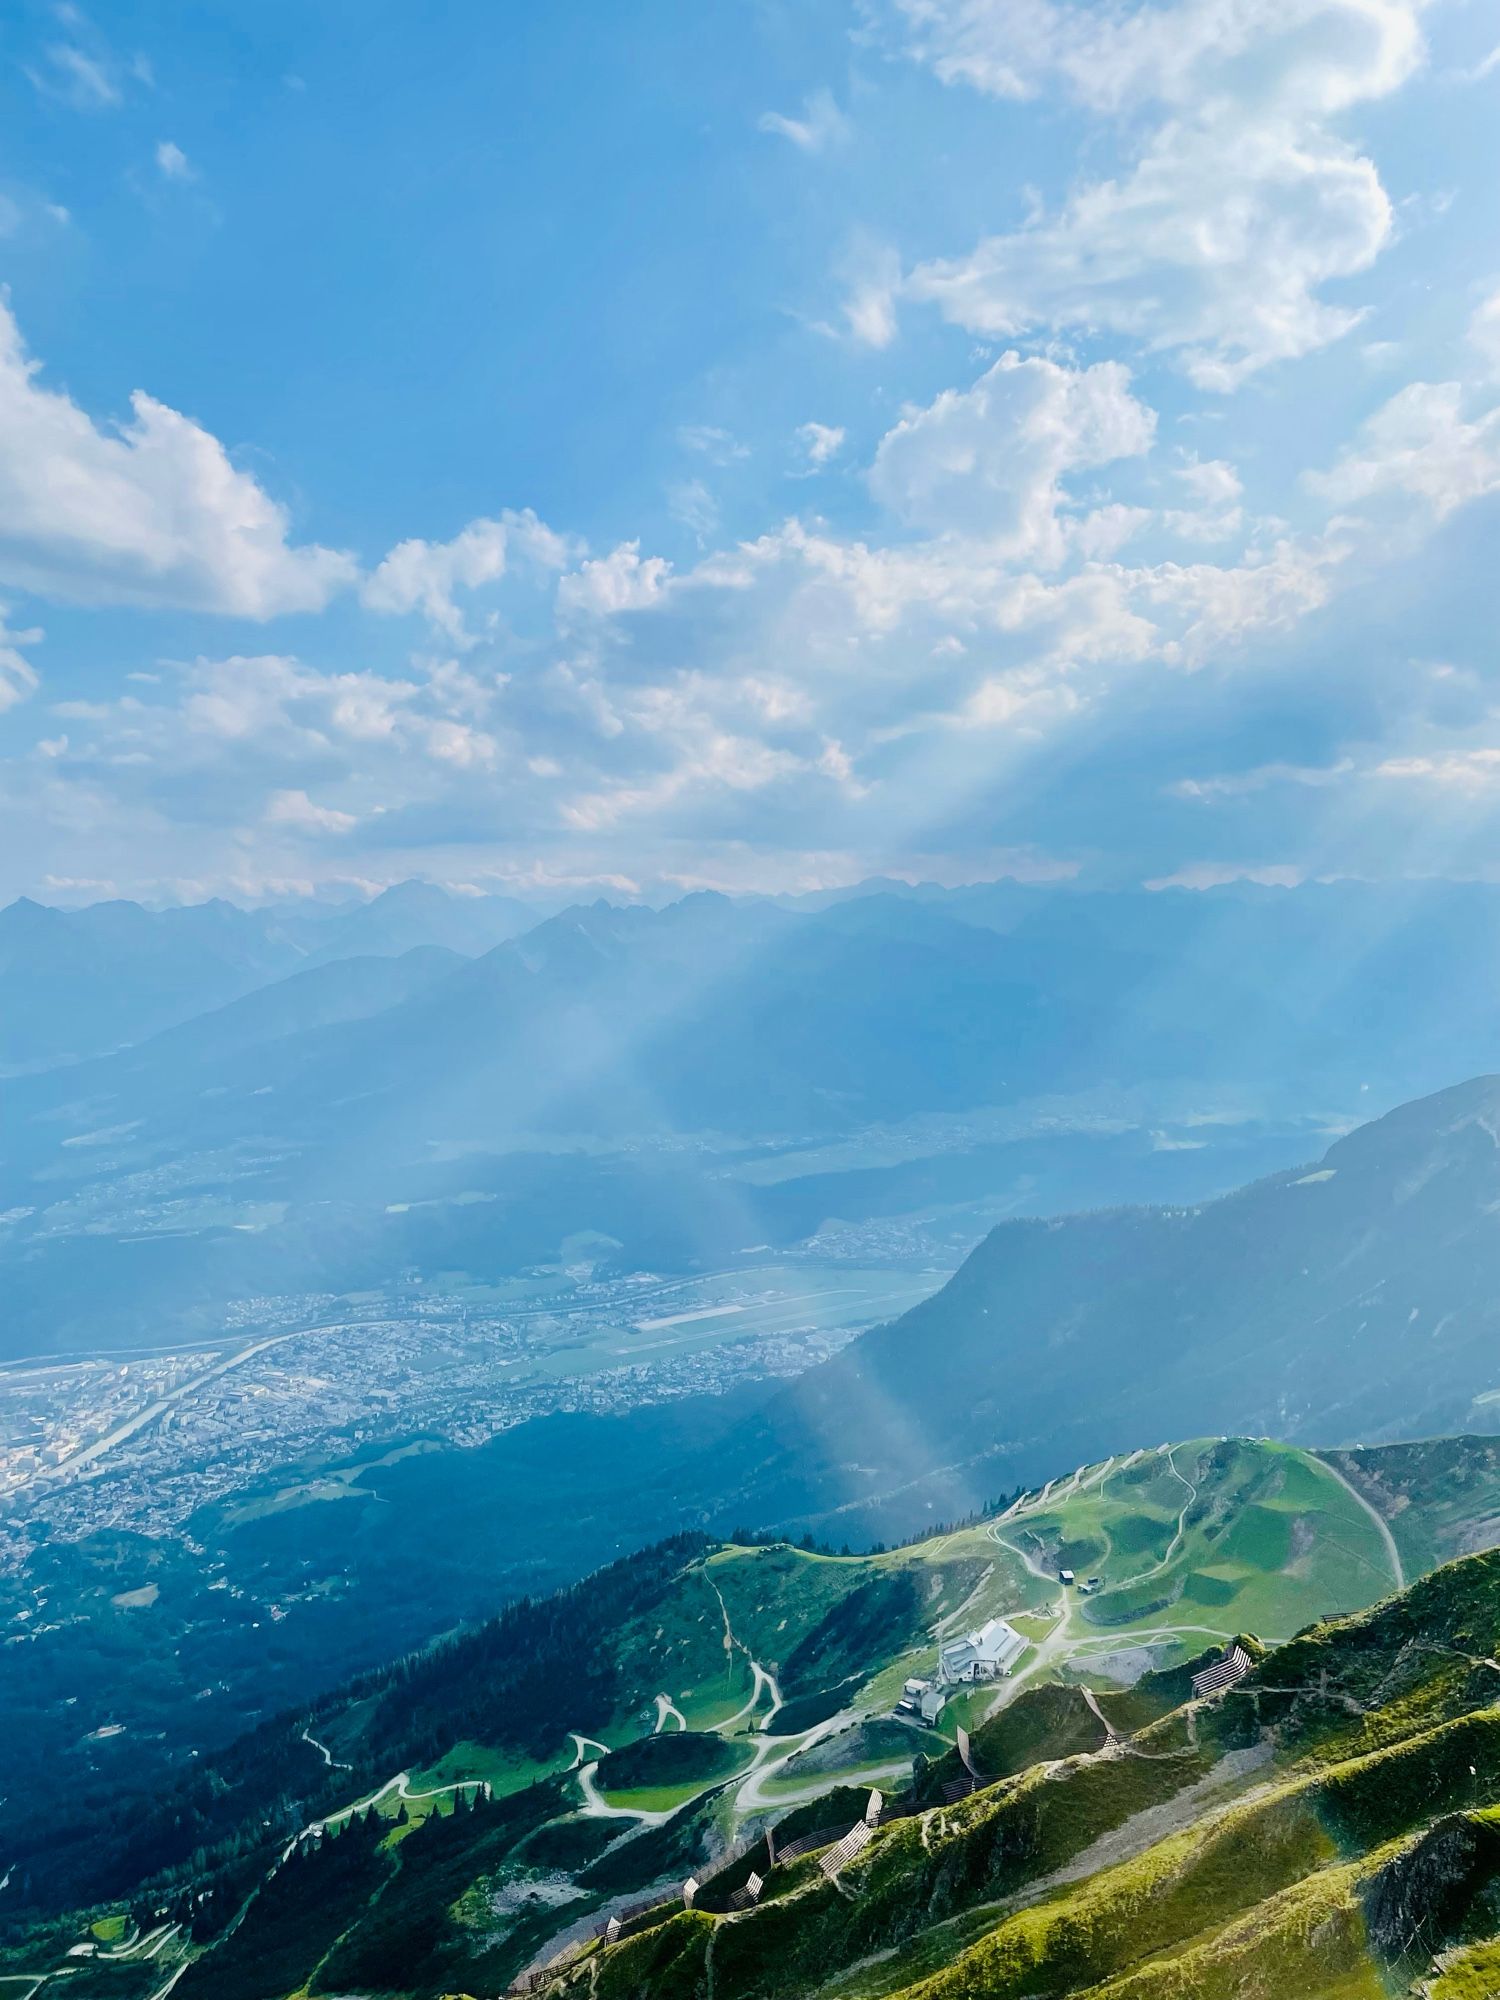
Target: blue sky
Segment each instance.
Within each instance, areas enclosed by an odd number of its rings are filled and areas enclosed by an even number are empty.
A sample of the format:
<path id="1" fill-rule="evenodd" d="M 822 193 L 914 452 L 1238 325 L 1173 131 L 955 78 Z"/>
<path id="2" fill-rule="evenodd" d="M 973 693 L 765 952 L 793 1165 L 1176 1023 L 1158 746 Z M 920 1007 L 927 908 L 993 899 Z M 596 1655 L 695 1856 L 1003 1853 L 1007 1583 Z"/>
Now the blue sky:
<path id="1" fill-rule="evenodd" d="M 1493 548 L 1500 515 L 1500 21 L 1466 0 L 800 0 L 798 5 L 222 5 L 14 8 L 0 43 L 0 704 L 0 891 L 52 897 L 343 894 L 411 876 L 538 895 L 816 886 L 879 872 L 1147 883 L 1489 873 L 1500 867 Z"/>

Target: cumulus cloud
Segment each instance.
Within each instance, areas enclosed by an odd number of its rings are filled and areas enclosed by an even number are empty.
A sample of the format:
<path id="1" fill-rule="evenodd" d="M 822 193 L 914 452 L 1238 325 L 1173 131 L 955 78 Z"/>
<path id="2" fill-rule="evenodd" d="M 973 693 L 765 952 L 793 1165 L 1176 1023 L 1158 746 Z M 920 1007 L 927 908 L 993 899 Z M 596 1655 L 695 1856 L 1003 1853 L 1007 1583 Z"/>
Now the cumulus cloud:
<path id="1" fill-rule="evenodd" d="M 273 793 L 267 803 L 263 818 L 268 825 L 282 827 L 301 832 L 347 834 L 359 824 L 357 815 L 313 803 L 305 789 L 287 789 Z"/>
<path id="2" fill-rule="evenodd" d="M 849 139 L 853 128 L 846 114 L 840 109 L 829 90 L 825 86 L 804 98 L 800 116 L 789 116 L 769 110 L 759 119 L 759 130 L 786 138 L 802 151 L 815 154 Z"/>
<path id="3" fill-rule="evenodd" d="M 561 579 L 558 588 L 558 607 L 563 616 L 606 616 L 649 608 L 663 600 L 672 576 L 672 564 L 662 557 L 641 558 L 638 539 L 619 545 L 606 556 L 589 560 Z"/>
<path id="4" fill-rule="evenodd" d="M 1369 268 L 1392 234 L 1392 209 L 1373 164 L 1328 135 L 1299 134 L 1282 123 L 1238 122 L 1226 116 L 1174 122 L 1157 133 L 1128 175 L 1080 189 L 1057 215 L 1015 232 L 989 237 L 967 256 L 920 264 L 904 282 L 905 295 L 934 303 L 948 320 L 979 334 L 1010 338 L 1034 326 L 1108 329 L 1152 348 L 1176 351 L 1188 375 L 1201 386 L 1225 392 L 1271 362 L 1298 357 L 1336 339 L 1358 323 L 1358 310 L 1320 299 L 1321 287 Z"/>
<path id="5" fill-rule="evenodd" d="M 1328 114 L 1397 88 L 1419 64 L 1423 53 L 1419 22 L 1426 0 L 1159 0 L 1131 7 L 1088 0 L 896 0 L 910 32 L 912 52 L 947 82 L 962 82 L 1001 98 L 1030 98 L 1049 85 L 1060 86 L 1092 109 L 1114 112 L 1151 104 L 1192 105 L 1206 93 L 1231 89 L 1246 99 L 1289 103 L 1308 113 Z"/>
<path id="6" fill-rule="evenodd" d="M 50 817 L 87 810 L 98 839 L 111 819 L 190 830 L 195 843 L 205 827 L 222 831 L 243 864 L 252 826 L 295 839 L 378 842 L 389 813 L 419 802 L 431 806 L 492 785 L 489 775 L 505 754 L 497 735 L 473 718 L 471 695 L 446 672 L 395 678 L 367 672 L 324 672 L 293 656 L 259 655 L 196 660 L 179 668 L 159 686 L 103 702 L 56 703 L 52 713 L 69 724 L 67 736 L 49 739 Z"/>
<path id="7" fill-rule="evenodd" d="M 1356 544 L 1337 532 L 1309 538 L 1284 537 L 1267 550 L 1254 550 L 1235 565 L 1165 563 L 1130 573 L 1132 599 L 1162 620 L 1161 657 L 1166 664 L 1192 671 L 1253 636 L 1288 632 L 1331 599 Z"/>
<path id="8" fill-rule="evenodd" d="M 221 443 L 196 423 L 139 390 L 131 397 L 132 417 L 121 426 L 99 425 L 64 392 L 42 386 L 9 307 L 0 301 L 0 582 L 82 604 L 186 608 L 264 619 L 281 613 L 319 610 L 357 575 L 352 556 L 315 545 L 292 545 L 287 514 L 249 474 L 234 467 Z"/>
<path id="9" fill-rule="evenodd" d="M 968 391 L 947 390 L 924 408 L 910 408 L 880 442 L 869 479 L 874 496 L 906 522 L 938 532 L 993 539 L 1014 557 L 1031 556 L 1051 565 L 1062 559 L 1066 538 L 1060 515 L 1065 475 L 1146 452 L 1155 432 L 1155 414 L 1131 393 L 1129 370 L 1116 361 L 1073 370 L 1041 357 L 1024 358 L 1007 352 Z"/>
<path id="10" fill-rule="evenodd" d="M 1472 417 L 1465 416 L 1462 384 L 1415 382 L 1400 391 L 1366 421 L 1355 440 L 1329 471 L 1308 475 L 1310 489 L 1337 506 L 1350 506 L 1395 495 L 1419 499 L 1438 519 L 1500 487 L 1500 406 Z"/>
<path id="11" fill-rule="evenodd" d="M 703 728 L 677 732 L 669 745 L 670 760 L 660 773 L 645 783 L 618 783 L 571 800 L 563 808 L 564 823 L 579 830 L 594 831 L 618 825 L 622 820 L 656 814 L 696 793 L 721 789 L 740 794 L 760 791 L 779 778 L 807 767 L 794 753 L 715 729 L 705 721 Z"/>
<path id="12" fill-rule="evenodd" d="M 447 543 L 434 543 L 414 537 L 395 546 L 366 580 L 360 593 L 367 608 L 395 616 L 419 611 L 456 646 L 466 649 L 477 641 L 467 629 L 455 595 L 460 590 L 471 592 L 504 576 L 512 555 L 520 555 L 542 570 L 560 570 L 569 559 L 575 545 L 546 526 L 532 511 L 506 512 L 498 519 L 477 518 Z"/>
<path id="13" fill-rule="evenodd" d="M 970 254 L 920 263 L 897 288 L 975 333 L 1008 338 L 1033 327 L 1106 329 L 1175 355 L 1196 383 L 1223 392 L 1272 362 L 1303 355 L 1339 337 L 1358 321 L 1357 310 L 1322 297 L 1326 286 L 1369 268 L 1393 234 L 1393 210 L 1374 165 L 1332 129 L 1337 113 L 1396 90 L 1422 61 L 1421 0 L 1178 0 L 1130 9 L 1046 0 L 903 0 L 914 52 L 943 78 L 1001 97 L 1027 97 L 1053 84 L 1095 111 L 1155 118 L 1112 176 L 1081 183 L 1055 211 L 984 239 Z"/>
<path id="14" fill-rule="evenodd" d="M 810 421 L 798 427 L 796 436 L 804 451 L 808 464 L 814 468 L 822 468 L 838 455 L 844 445 L 846 434 L 844 428 L 826 425 L 816 421 Z"/>
<path id="15" fill-rule="evenodd" d="M 1164 511 L 1164 524 L 1183 539 L 1211 543 L 1232 539 L 1240 533 L 1245 522 L 1242 504 L 1243 484 L 1234 466 L 1223 460 L 1202 461 L 1191 457 L 1176 470 L 1176 477 L 1187 490 L 1189 505 Z"/>

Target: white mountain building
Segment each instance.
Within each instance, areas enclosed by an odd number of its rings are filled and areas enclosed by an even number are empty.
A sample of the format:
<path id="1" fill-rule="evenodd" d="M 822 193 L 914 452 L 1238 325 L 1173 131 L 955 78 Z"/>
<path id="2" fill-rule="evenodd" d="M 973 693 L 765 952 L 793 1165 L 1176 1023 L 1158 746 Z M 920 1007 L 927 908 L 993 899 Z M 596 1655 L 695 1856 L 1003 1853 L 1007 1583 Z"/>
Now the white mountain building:
<path id="1" fill-rule="evenodd" d="M 939 1654 L 939 1678 L 948 1685 L 986 1680 L 1009 1675 L 1027 1642 L 1005 1620 L 994 1617 L 976 1630 L 942 1645 Z"/>

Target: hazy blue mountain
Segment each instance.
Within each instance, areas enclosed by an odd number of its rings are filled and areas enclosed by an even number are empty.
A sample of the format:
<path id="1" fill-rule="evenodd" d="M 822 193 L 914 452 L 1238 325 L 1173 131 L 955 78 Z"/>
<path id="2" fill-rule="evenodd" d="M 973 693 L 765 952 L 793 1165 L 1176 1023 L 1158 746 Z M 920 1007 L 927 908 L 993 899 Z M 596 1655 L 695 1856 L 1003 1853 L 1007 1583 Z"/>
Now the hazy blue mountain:
<path id="1" fill-rule="evenodd" d="M 275 923 L 223 901 L 154 913 L 128 901 L 105 902 L 72 912 L 51 908 L 23 898 L 0 911 L 0 1064 L 14 1067 L 62 1061 L 124 1044 L 228 1001 L 292 969 L 304 954 Z"/>
<path id="2" fill-rule="evenodd" d="M 425 946 L 473 957 L 534 924 L 542 912 L 504 896 L 458 896 L 430 883 L 407 882 L 364 902 L 333 908 L 296 906 L 245 910 L 223 900 L 155 911 L 122 899 L 64 911 L 23 898 L 0 911 L 0 1068 L 23 1069 L 73 1061 L 118 1048 L 223 1005 L 302 967 L 355 957 L 394 957 Z"/>
<path id="3" fill-rule="evenodd" d="M 832 1508 L 865 1523 L 918 1518 L 929 1504 L 950 1513 L 1057 1468 L 1175 1435 L 1246 1433 L 1327 1445 L 1485 1427 L 1500 1399 L 1500 1077 L 1483 1077 L 1403 1107 L 1339 1140 L 1316 1164 L 1275 1175 L 1200 1208 L 1127 1208 L 998 1226 L 937 1295 L 786 1388 L 738 1442 L 744 1501 L 826 1520 Z"/>
<path id="4" fill-rule="evenodd" d="M 1500 1067 L 1500 904 L 1489 886 L 1097 895 L 1000 884 L 954 891 L 874 885 L 816 908 L 699 893 L 664 909 L 597 903 L 565 911 L 472 958 L 314 959 L 320 928 L 392 946 L 408 929 L 511 919 L 417 884 L 351 912 L 239 912 L 220 905 L 158 917 L 126 905 L 68 914 L 13 906 L 0 987 L 21 996 L 5 1022 L 54 1034 L 73 1009 L 123 1050 L 0 1085 L 0 1260 L 10 1285 L 9 1337 L 33 1347 L 75 1343 L 99 1314 L 119 1339 L 236 1295 L 378 1287 L 404 1269 L 502 1275 L 549 1259 L 579 1230 L 614 1240 L 625 1268 L 697 1268 L 839 1224 L 992 1201 L 958 1248 L 997 1216 L 1147 1199 L 1194 1202 L 1316 1150 L 1317 1138 L 1463 1074 Z M 177 938 L 229 993 L 158 1042 L 165 975 Z M 283 1223 L 252 1237 L 223 1204 L 282 1204 Z M 161 1202 L 168 1187 L 212 1200 L 194 1224 Z"/>
<path id="5" fill-rule="evenodd" d="M 427 990 L 466 962 L 456 950 L 425 944 L 391 956 L 368 955 L 334 959 L 311 965 L 137 1044 L 113 1059 L 120 1074 L 149 1079 L 148 1088 L 156 1088 L 164 1075 L 202 1061 L 215 1066 L 266 1043 L 318 1029 L 370 1017 Z"/>
<path id="6" fill-rule="evenodd" d="M 467 957 L 476 956 L 535 926 L 550 912 L 505 895 L 457 895 L 435 884 L 411 881 L 392 886 L 366 902 L 353 904 L 335 912 L 301 916 L 289 925 L 315 960 L 360 955 L 392 956 L 423 946 L 439 946 Z"/>

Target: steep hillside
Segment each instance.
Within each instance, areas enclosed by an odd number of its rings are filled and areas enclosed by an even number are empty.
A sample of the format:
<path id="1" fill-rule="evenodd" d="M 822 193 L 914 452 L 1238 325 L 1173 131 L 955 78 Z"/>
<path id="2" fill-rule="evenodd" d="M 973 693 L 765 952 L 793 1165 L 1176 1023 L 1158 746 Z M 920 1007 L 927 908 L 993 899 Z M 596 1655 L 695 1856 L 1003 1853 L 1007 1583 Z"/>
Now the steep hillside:
<path id="1" fill-rule="evenodd" d="M 699 1945 L 729 1916 L 713 1960 L 728 1993 L 797 1992 L 796 1978 L 852 1976 L 870 1953 L 894 1950 L 901 1983 L 946 1964 L 997 1921 L 994 1901 L 1047 1877 L 1071 1880 L 1140 1851 L 1274 1777 L 1288 1801 L 1254 1827 L 1300 1867 L 1310 1853 L 1305 1776 L 1463 1721 L 1452 1742 L 1479 1770 L 1487 1741 L 1464 1721 L 1491 1645 L 1469 1582 L 1406 1597 L 1367 1625 L 1325 1627 L 1318 1618 L 1387 1597 L 1399 1576 L 1376 1513 L 1328 1465 L 1294 1448 L 1212 1438 L 1100 1461 L 985 1519 L 904 1548 L 862 1556 L 678 1538 L 268 1725 L 160 1794 L 97 1814 L 66 1800 L 16 1830 L 0 1945 L 0 1973 L 67 1967 L 68 1991 L 146 2000 L 170 1977 L 186 1995 L 278 2000 L 289 1994 L 493 1992 L 561 1950 L 595 1947 L 612 1916 L 641 1941 L 598 1962 L 603 1993 L 696 1990 Z M 933 1680 L 938 1647 L 999 1617 L 1019 1641 L 1002 1677 L 956 1688 L 929 1723 L 897 1706 L 908 1678 Z M 1183 1712 L 1190 1669 L 1250 1629 L 1284 1646 L 1252 1679 L 1265 1739 L 1241 1698 Z M 868 1850 L 885 1859 L 854 1906 L 794 1850 L 822 1847 L 862 1819 L 873 1787 L 901 1814 Z M 660 1910 L 691 1874 L 699 1884 L 691 1918 Z M 774 1886 L 754 1915 L 744 1888 L 754 1870 Z M 1316 1811 L 1347 1795 L 1320 1775 Z"/>
<path id="2" fill-rule="evenodd" d="M 1052 1759 L 879 1829 L 830 1879 L 814 1857 L 774 1869 L 758 1905 L 722 1915 L 680 1905 L 626 1940 L 600 1941 L 558 1969 L 557 1992 L 618 2000 L 666 1994 L 752 2000 L 819 1994 L 835 2000 L 1084 1994 L 1110 2000 L 1388 2000 L 1397 1993 L 1481 1994 L 1500 1928 L 1500 1671 L 1500 1555 L 1489 1551 L 1441 1571 L 1368 1615 L 1314 1629 L 1265 1656 L 1228 1690 L 1180 1705 L 1097 1748 Z"/>
<path id="3" fill-rule="evenodd" d="M 998 1226 L 939 1294 L 787 1388 L 742 1441 L 739 1461 L 748 1492 L 773 1494 L 779 1514 L 883 1528 L 928 1499 L 944 1513 L 1119 1445 L 1208 1430 L 1273 1435 L 1317 1444 L 1483 1427 L 1500 1383 L 1500 1079 L 1483 1078 L 1404 1107 L 1340 1140 L 1315 1164 L 1278 1175 L 1200 1208 L 1119 1210 Z"/>

